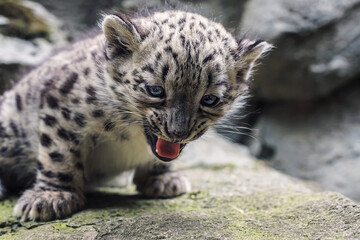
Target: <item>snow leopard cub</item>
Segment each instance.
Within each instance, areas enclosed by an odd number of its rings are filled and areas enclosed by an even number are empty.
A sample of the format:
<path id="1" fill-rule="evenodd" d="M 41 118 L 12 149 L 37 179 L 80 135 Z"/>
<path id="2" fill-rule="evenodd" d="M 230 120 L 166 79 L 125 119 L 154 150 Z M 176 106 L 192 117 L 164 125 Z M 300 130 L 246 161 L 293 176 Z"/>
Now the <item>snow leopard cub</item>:
<path id="1" fill-rule="evenodd" d="M 115 175 L 127 170 L 136 168 L 134 181 L 139 192 L 150 197 L 172 197 L 189 191 L 190 185 L 184 176 L 170 169 L 169 162 L 178 157 L 187 143 L 200 137 L 209 127 L 228 113 L 236 101 L 246 94 L 251 70 L 256 60 L 271 47 L 267 42 L 235 38 L 221 25 L 199 15 L 180 11 L 164 11 L 147 17 L 131 19 L 121 14 L 106 15 L 102 23 L 102 33 L 96 36 L 74 44 L 51 58 L 24 77 L 10 90 L 4 93 L 0 100 L 0 198 L 7 192 L 24 191 L 14 208 L 14 215 L 24 220 L 46 221 L 67 217 L 84 207 L 84 187 Z"/>

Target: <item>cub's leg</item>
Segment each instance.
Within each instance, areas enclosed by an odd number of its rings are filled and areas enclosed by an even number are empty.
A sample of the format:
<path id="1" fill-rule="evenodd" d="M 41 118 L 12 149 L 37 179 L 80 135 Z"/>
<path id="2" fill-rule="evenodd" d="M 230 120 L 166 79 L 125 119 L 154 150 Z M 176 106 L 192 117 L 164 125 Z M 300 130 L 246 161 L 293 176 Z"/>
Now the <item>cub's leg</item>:
<path id="1" fill-rule="evenodd" d="M 186 177 L 179 172 L 172 170 L 171 164 L 158 163 L 152 163 L 145 166 L 139 167 L 136 169 L 133 181 L 136 185 L 138 191 L 148 197 L 159 198 L 168 198 L 177 196 L 190 191 L 192 187 Z"/>
<path id="2" fill-rule="evenodd" d="M 0 129 L 0 199 L 8 194 L 16 194 L 32 186 L 35 181 L 36 175 L 36 156 L 32 143 L 35 142 L 30 140 L 29 135 L 30 135 L 17 119 L 8 120 L 1 116 Z"/>
<path id="3" fill-rule="evenodd" d="M 80 141 L 80 136 L 78 132 L 70 129 L 75 129 L 71 123 L 60 124 L 60 120 L 61 116 L 54 111 L 52 115 L 48 114 L 41 117 L 39 131 L 39 137 L 40 141 L 38 151 L 36 180 L 32 188 L 25 191 L 19 199 L 14 208 L 14 215 L 21 218 L 22 221 L 32 220 L 41 221 L 47 221 L 55 219 L 64 218 L 81 209 L 84 205 L 84 197 L 83 192 L 84 178 L 83 165 L 81 161 L 81 154 L 79 145 Z"/>

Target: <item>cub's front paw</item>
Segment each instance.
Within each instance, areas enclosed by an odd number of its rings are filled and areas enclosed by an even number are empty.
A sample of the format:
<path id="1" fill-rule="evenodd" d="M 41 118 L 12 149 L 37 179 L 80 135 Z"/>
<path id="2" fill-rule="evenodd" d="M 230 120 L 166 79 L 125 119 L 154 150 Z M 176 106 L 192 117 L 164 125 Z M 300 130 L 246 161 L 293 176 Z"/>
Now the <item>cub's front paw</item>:
<path id="1" fill-rule="evenodd" d="M 61 219 L 70 216 L 75 212 L 83 208 L 84 204 L 84 197 L 80 194 L 74 192 L 58 191 L 43 191 L 30 189 L 24 192 L 18 201 L 14 208 L 14 216 L 19 217 L 23 221 L 33 220 L 34 221 L 48 221 L 56 219 Z"/>
<path id="2" fill-rule="evenodd" d="M 171 172 L 166 172 L 161 174 L 155 175 L 149 175 L 143 176 L 137 179 L 133 179 L 137 187 L 137 190 L 143 194 L 148 197 L 157 198 L 168 198 L 177 196 L 187 192 L 191 191 L 191 187 L 190 183 L 185 176 L 178 172 L 174 171 L 169 171 Z"/>

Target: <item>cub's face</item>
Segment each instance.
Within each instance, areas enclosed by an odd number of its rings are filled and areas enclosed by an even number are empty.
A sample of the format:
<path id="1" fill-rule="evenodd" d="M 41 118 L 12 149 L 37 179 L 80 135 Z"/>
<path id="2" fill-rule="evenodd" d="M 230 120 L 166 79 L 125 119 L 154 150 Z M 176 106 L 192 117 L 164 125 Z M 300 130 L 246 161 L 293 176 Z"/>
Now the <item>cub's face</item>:
<path id="1" fill-rule="evenodd" d="M 119 105 L 132 112 L 140 118 L 144 127 L 144 131 L 154 155 L 165 162 L 176 158 L 187 143 L 200 137 L 212 125 L 217 121 L 223 118 L 237 100 L 246 94 L 250 72 L 255 60 L 263 53 L 270 49 L 270 45 L 263 41 L 236 40 L 220 25 L 198 15 L 184 12 L 175 11 L 173 12 L 157 13 L 149 18 L 131 20 L 123 16 L 110 15 L 105 17 L 103 27 L 106 39 L 107 71 L 112 93 L 119 101 Z"/>

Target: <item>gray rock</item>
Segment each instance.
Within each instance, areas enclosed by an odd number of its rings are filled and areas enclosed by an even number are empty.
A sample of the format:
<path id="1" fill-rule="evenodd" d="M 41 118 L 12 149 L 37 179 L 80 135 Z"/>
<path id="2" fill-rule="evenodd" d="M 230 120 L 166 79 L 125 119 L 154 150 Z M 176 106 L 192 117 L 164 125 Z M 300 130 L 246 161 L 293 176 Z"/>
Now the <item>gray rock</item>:
<path id="1" fill-rule="evenodd" d="M 359 189 L 360 176 L 359 172 L 360 164 L 360 82 L 345 89 L 339 90 L 332 96 L 317 102 L 310 103 L 294 104 L 280 104 L 266 108 L 266 109 L 257 125 L 259 142 L 252 146 L 254 152 L 259 156 L 269 158 L 271 165 L 291 175 L 305 179 L 310 179 L 319 183 L 325 188 L 342 193 L 353 199 L 360 200 L 360 187 Z"/>
<path id="2" fill-rule="evenodd" d="M 304 0 L 298 1 L 276 0 L 272 1 L 262 0 L 249 0 L 246 5 L 240 26 L 241 30 L 247 32 L 249 36 L 254 36 L 268 40 L 274 43 L 277 47 L 264 61 L 255 78 L 255 84 L 258 97 L 267 100 L 304 100 L 315 99 L 328 94 L 335 89 L 347 83 L 360 74 L 360 69 L 358 65 L 360 58 L 360 24 L 360 0 L 324 0 L 318 1 Z"/>
<path id="3" fill-rule="evenodd" d="M 45 37 L 36 36 L 36 31 L 33 37 L 26 36 L 26 38 L 17 37 L 12 35 L 8 36 L 4 34 L 0 34 L 0 78 L 1 82 L 0 91 L 4 91 L 9 86 L 9 82 L 16 79 L 20 71 L 34 67 L 42 63 L 46 59 L 51 56 L 56 49 L 63 47 L 68 43 L 68 34 L 62 29 L 62 25 L 60 21 L 46 10 L 44 7 L 37 3 L 29 1 L 23 1 L 18 3 L 14 1 L 14 7 L 18 7 L 22 9 L 21 11 L 29 11 L 29 18 L 34 15 L 38 19 L 34 19 L 34 21 L 39 21 L 40 25 L 44 21 L 43 29 L 38 29 L 42 31 L 47 32 Z M 12 22 L 3 15 L 0 19 L 1 25 L 5 27 Z M 0 15 L 5 13 L 0 13 Z"/>
<path id="4" fill-rule="evenodd" d="M 69 0 L 58 1 L 38 0 L 33 0 L 43 5 L 49 11 L 60 19 L 64 24 L 66 30 L 70 32 L 70 33 L 74 40 L 85 37 L 83 36 L 88 33 L 89 29 L 99 29 L 97 24 L 101 18 L 101 16 L 104 12 L 108 12 L 112 9 L 121 9 L 123 0 L 113 1 L 115 0 L 79 0 L 75 1 Z"/>
<path id="5" fill-rule="evenodd" d="M 313 186 L 275 171 L 254 160 L 238 145 L 229 143 L 215 135 L 208 135 L 205 139 L 194 142 L 177 166 L 184 171 L 193 184 L 193 192 L 171 199 L 145 199 L 136 195 L 133 186 L 127 189 L 111 188 L 103 188 L 96 192 L 88 195 L 87 208 L 67 219 L 45 223 L 33 222 L 20 222 L 10 216 L 16 199 L 11 199 L 0 202 L 0 237 L 4 239 L 190 239 L 267 239 L 271 240 L 294 239 L 360 239 L 360 205 L 339 194 L 318 191 Z"/>

